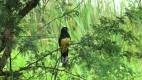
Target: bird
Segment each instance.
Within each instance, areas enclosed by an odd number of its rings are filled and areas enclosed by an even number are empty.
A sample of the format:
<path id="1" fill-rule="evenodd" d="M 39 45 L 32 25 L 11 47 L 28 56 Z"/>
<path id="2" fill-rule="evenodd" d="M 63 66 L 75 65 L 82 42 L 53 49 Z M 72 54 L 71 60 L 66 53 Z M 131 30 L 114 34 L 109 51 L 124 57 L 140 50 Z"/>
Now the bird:
<path id="1" fill-rule="evenodd" d="M 63 66 L 67 66 L 66 65 L 68 61 L 68 55 L 69 49 L 68 49 L 70 44 L 71 38 L 68 32 L 68 28 L 66 27 L 62 27 L 60 34 L 60 36 L 58 40 L 59 45 L 61 54 L 61 61 Z"/>

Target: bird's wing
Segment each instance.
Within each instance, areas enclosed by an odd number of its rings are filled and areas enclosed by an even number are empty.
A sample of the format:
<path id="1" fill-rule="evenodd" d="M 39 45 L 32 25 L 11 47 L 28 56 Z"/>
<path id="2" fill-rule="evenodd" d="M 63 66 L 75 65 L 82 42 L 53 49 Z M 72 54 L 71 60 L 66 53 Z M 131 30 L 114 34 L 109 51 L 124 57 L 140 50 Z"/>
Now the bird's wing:
<path id="1" fill-rule="evenodd" d="M 58 41 L 59 46 L 61 47 L 61 38 L 59 38 Z"/>

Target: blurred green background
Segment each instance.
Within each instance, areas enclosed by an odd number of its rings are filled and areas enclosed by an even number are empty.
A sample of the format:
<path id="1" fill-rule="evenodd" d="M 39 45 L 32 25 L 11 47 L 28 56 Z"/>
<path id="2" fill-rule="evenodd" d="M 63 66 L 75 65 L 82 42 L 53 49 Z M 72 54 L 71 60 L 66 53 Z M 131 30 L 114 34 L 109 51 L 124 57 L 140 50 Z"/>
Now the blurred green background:
<path id="1" fill-rule="evenodd" d="M 142 34 L 142 0 L 40 0 L 37 6 L 26 15 L 23 19 L 18 22 L 19 16 L 15 16 L 16 10 L 20 10 L 21 7 L 17 5 L 16 0 L 10 1 L 8 5 L 17 6 L 11 9 L 13 9 L 12 17 L 8 14 L 8 10 L 4 5 L 5 0 L 0 0 L 0 28 L 1 33 L 5 28 L 6 22 L 10 17 L 11 21 L 13 19 L 19 23 L 15 23 L 11 22 L 14 26 L 14 35 L 12 51 L 11 55 L 12 61 L 11 60 L 12 72 L 13 76 L 10 76 L 11 80 L 142 80 Z M 61 67 L 60 55 L 58 43 L 59 33 L 60 35 L 60 29 L 65 26 L 69 27 L 69 32 L 71 36 L 72 44 L 69 49 L 69 62 L 67 67 Z M 9 71 L 10 63 L 9 60 L 3 70 L 5 71 Z M 21 5 L 31 0 L 20 0 Z M 15 71 L 22 73 L 19 75 L 14 74 Z M 1 58 L 4 52 L 0 52 L 0 56 Z M 4 80 L 3 76 L 0 76 L 0 80 Z"/>

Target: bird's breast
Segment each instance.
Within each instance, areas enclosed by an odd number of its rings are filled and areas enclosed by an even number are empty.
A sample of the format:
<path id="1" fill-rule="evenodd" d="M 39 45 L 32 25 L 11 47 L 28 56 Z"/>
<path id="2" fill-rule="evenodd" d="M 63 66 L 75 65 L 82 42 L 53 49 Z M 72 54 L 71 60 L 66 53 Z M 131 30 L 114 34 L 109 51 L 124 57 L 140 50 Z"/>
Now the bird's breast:
<path id="1" fill-rule="evenodd" d="M 62 52 L 66 52 L 69 46 L 70 42 L 70 38 L 65 38 L 61 39 L 61 50 Z"/>

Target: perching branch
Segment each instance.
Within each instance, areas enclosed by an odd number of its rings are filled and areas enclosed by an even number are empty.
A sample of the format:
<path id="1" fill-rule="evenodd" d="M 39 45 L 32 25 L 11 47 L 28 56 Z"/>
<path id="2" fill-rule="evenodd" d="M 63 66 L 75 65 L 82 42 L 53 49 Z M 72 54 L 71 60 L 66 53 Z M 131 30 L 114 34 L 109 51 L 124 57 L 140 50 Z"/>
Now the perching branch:
<path id="1" fill-rule="evenodd" d="M 32 62 L 25 67 L 20 68 L 19 71 L 21 71 L 25 70 L 31 66 L 32 65 L 42 60 L 49 55 L 51 55 L 55 52 L 59 50 L 59 49 L 59 48 L 52 51 L 47 54 L 44 55 L 38 59 L 36 61 Z"/>
<path id="2" fill-rule="evenodd" d="M 74 76 L 79 77 L 79 78 L 84 80 L 81 76 L 73 74 L 67 71 L 59 69 L 56 68 L 58 67 L 53 67 L 52 69 L 52 67 L 38 66 L 32 65 L 35 64 L 42 60 L 49 55 L 51 55 L 55 52 L 59 50 L 59 48 L 56 49 L 52 51 L 50 51 L 46 54 L 42 56 L 38 59 L 37 60 L 30 63 L 26 66 L 24 67 L 22 67 L 18 70 L 13 71 L 13 76 L 17 76 L 17 77 L 21 75 L 22 75 L 22 71 L 24 71 L 34 68 L 38 67 L 42 68 L 40 67 L 44 68 L 48 68 L 54 70 L 55 72 L 58 71 L 56 72 L 61 71 L 63 71 Z M 0 71 L 0 76 L 10 76 L 10 71 Z M 71 46 L 80 44 L 80 42 L 76 43 L 72 43 Z M 58 58 L 58 60 L 59 60 L 59 59 Z M 57 60 L 57 62 L 58 62 L 58 61 Z"/>
<path id="3" fill-rule="evenodd" d="M 41 57 L 35 61 L 30 63 L 26 66 L 19 69 L 19 71 L 23 71 L 24 70 L 30 66 L 36 63 L 37 63 L 42 60 L 49 55 L 51 55 L 55 52 L 59 50 L 61 48 L 58 48 L 52 51 L 49 51 L 48 54 L 46 54 Z M 80 44 L 80 42 L 76 43 L 72 43 L 71 46 L 73 45 Z"/>

